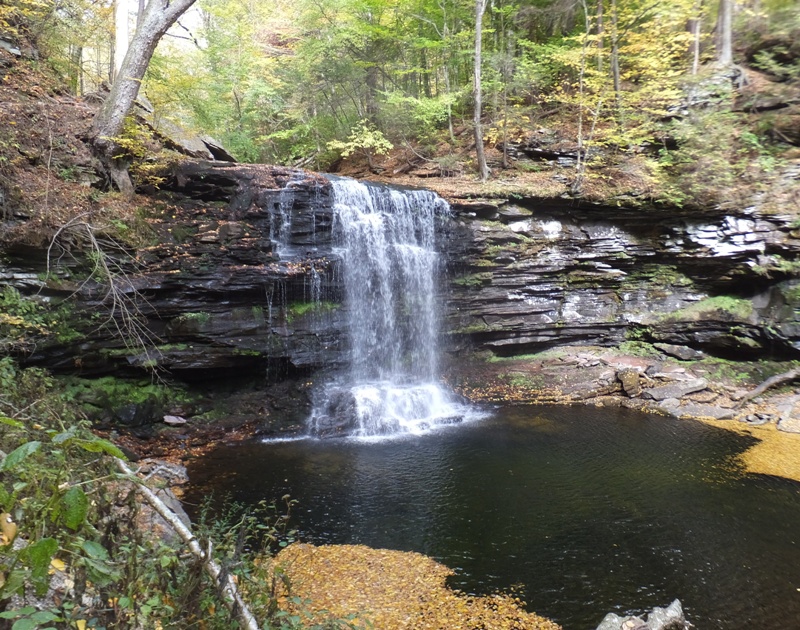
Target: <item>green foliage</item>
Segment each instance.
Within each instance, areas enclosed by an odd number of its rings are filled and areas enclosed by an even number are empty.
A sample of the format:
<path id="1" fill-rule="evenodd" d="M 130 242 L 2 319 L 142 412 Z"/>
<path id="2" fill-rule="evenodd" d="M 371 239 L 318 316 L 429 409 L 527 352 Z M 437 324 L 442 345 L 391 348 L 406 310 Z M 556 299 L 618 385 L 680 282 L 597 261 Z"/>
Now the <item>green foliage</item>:
<path id="1" fill-rule="evenodd" d="M 66 377 L 60 379 L 63 396 L 65 400 L 90 417 L 112 414 L 119 409 L 131 406 L 148 406 L 156 414 L 172 406 L 192 401 L 192 394 L 177 386 L 170 386 L 165 383 L 134 379 L 130 380 L 109 376 L 93 379 Z"/>
<path id="2" fill-rule="evenodd" d="M 47 18 L 51 10 L 50 4 L 43 0 L 5 0 L 0 6 L 0 36 L 15 38 L 21 35 L 35 33 Z"/>
<path id="3" fill-rule="evenodd" d="M 674 121 L 667 126 L 666 134 L 674 138 L 678 145 L 676 150 L 660 149 L 660 165 L 673 180 L 671 185 L 667 184 L 667 200 L 680 205 L 686 200 L 692 200 L 696 203 L 718 203 L 723 200 L 729 202 L 749 194 L 751 186 L 776 169 L 776 162 L 770 148 L 760 135 L 749 129 L 742 114 L 729 111 L 729 105 L 721 102 L 718 107 L 691 110 L 688 116 Z"/>
<path id="4" fill-rule="evenodd" d="M 703 319 L 704 316 L 721 314 L 735 320 L 746 321 L 753 315 L 753 303 L 748 299 L 729 296 L 717 296 L 715 297 L 707 298 L 677 311 L 665 315 L 664 319 L 668 321 L 694 320 Z"/>
<path id="5" fill-rule="evenodd" d="M 176 323 L 182 326 L 197 327 L 201 327 L 209 323 L 212 319 L 212 315 L 207 312 L 188 312 L 182 314 L 175 318 Z"/>
<path id="6" fill-rule="evenodd" d="M 768 278 L 784 276 L 793 277 L 800 277 L 800 261 L 787 259 L 779 255 L 776 254 L 765 257 L 758 265 L 753 266 L 753 271 L 760 275 Z"/>
<path id="7" fill-rule="evenodd" d="M 65 302 L 54 307 L 34 298 L 23 296 L 13 287 L 5 286 L 0 294 L 0 351 L 7 353 L 12 352 L 26 352 L 42 341 L 65 343 L 79 339 L 82 335 L 71 326 L 72 310 Z"/>
<path id="8" fill-rule="evenodd" d="M 343 157 L 347 157 L 356 152 L 362 153 L 369 158 L 371 155 L 382 155 L 387 153 L 394 147 L 384 136 L 382 132 L 378 130 L 368 120 L 361 120 L 352 128 L 346 141 L 332 140 L 327 143 L 328 150 L 337 151 Z"/>
<path id="9" fill-rule="evenodd" d="M 147 530 L 150 517 L 139 506 L 132 485 L 118 480 L 113 457 L 123 457 L 115 445 L 93 434 L 60 385 L 40 369 L 19 370 L 10 358 L 0 359 L 0 512 L 10 513 L 17 525 L 18 546 L 0 542 L 0 611 L 0 619 L 13 621 L 13 630 L 62 627 L 183 628 L 201 625 L 209 630 L 226 630 L 237 625 L 221 602 L 217 587 L 209 581 L 198 562 L 188 561 L 175 548 Z M 215 559 L 231 574 L 265 628 L 303 628 L 302 623 L 280 611 L 277 596 L 281 580 L 268 570 L 269 556 L 293 541 L 297 534 L 290 526 L 290 512 L 296 502 L 286 495 L 278 502 L 264 502 L 252 508 L 229 504 L 212 517 L 209 509 L 202 510 L 195 532 L 204 549 L 212 549 Z M 74 585 L 57 608 L 42 610 L 31 605 L 8 610 L 9 597 L 15 594 L 44 596 L 50 589 L 54 571 Z M 320 628 L 355 628 L 348 620 L 333 620 Z"/>
<path id="10" fill-rule="evenodd" d="M 480 272 L 460 277 L 452 281 L 455 285 L 463 287 L 474 288 L 483 286 L 490 282 L 493 276 L 492 272 Z"/>
<path id="11" fill-rule="evenodd" d="M 130 173 L 137 185 L 150 185 L 157 188 L 165 180 L 164 173 L 172 157 L 158 150 L 159 145 L 155 140 L 150 129 L 137 123 L 133 117 L 129 116 L 125 119 L 122 134 L 112 139 L 116 146 L 118 153 L 117 157 L 130 162 Z"/>
<path id="12" fill-rule="evenodd" d="M 7 473 L 0 482 L 0 510 L 10 513 L 18 525 L 18 536 L 26 540 L 27 545 L 9 550 L 0 548 L 0 574 L 7 576 L 0 589 L 0 601 L 31 587 L 40 597 L 47 591 L 52 562 L 58 558 L 71 558 L 73 563 L 87 568 L 86 578 L 100 585 L 104 575 L 110 582 L 118 576 L 103 545 L 101 532 L 93 525 L 105 508 L 103 501 L 89 501 L 85 488 L 95 486 L 97 480 L 107 475 L 110 467 L 108 455 L 123 456 L 117 447 L 89 431 L 88 426 L 72 408 L 64 402 L 55 382 L 39 369 L 18 370 L 11 359 L 0 359 L 0 384 L 3 388 L 0 407 L 6 429 L 0 435 L 0 451 L 7 452 L 0 465 L 0 471 Z M 44 622 L 44 615 L 33 616 L 23 611 L 16 611 L 17 618 Z"/>
<path id="13" fill-rule="evenodd" d="M 500 376 L 501 380 L 516 388 L 531 389 L 535 390 L 543 387 L 544 383 L 543 377 L 539 375 L 533 375 L 521 372 L 510 372 Z"/>
<path id="14" fill-rule="evenodd" d="M 621 343 L 618 346 L 619 351 L 628 355 L 646 358 L 657 358 L 661 356 L 661 353 L 655 348 L 651 344 L 639 341 L 629 340 Z"/>
<path id="15" fill-rule="evenodd" d="M 385 120 L 384 125 L 390 135 L 394 137 L 412 138 L 422 141 L 436 140 L 447 121 L 449 113 L 459 100 L 459 95 L 454 93 L 447 93 L 434 97 L 418 97 L 410 96 L 398 91 L 394 91 L 384 95 L 385 103 L 382 116 Z"/>
<path id="16" fill-rule="evenodd" d="M 717 382 L 733 381 L 743 385 L 754 385 L 768 377 L 766 376 L 762 377 L 758 375 L 761 371 L 756 363 L 749 363 L 729 360 L 713 357 L 707 357 L 693 363 L 693 369 L 700 367 L 706 370 L 709 378 Z"/>
<path id="17" fill-rule="evenodd" d="M 320 314 L 329 312 L 339 307 L 337 303 L 325 301 L 313 302 L 295 302 L 287 305 L 286 312 L 286 321 L 290 323 L 297 318 L 305 317 L 310 314 Z"/>

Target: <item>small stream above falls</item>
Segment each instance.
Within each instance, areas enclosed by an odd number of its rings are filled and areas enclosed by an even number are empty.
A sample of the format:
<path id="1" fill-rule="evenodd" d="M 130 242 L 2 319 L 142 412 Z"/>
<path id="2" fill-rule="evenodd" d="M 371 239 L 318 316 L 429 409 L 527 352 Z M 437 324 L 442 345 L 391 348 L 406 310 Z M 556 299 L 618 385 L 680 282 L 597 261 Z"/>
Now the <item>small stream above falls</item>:
<path id="1" fill-rule="evenodd" d="M 341 259 L 341 280 L 344 290 L 349 366 L 345 371 L 323 386 L 316 394 L 316 402 L 309 423 L 311 433 L 318 436 L 345 435 L 357 437 L 382 437 L 408 433 L 421 433 L 436 427 L 462 421 L 470 412 L 438 384 L 440 318 L 437 283 L 441 264 L 436 248 L 435 221 L 449 212 L 448 204 L 431 191 L 391 189 L 342 178 L 333 178 L 333 250 Z"/>

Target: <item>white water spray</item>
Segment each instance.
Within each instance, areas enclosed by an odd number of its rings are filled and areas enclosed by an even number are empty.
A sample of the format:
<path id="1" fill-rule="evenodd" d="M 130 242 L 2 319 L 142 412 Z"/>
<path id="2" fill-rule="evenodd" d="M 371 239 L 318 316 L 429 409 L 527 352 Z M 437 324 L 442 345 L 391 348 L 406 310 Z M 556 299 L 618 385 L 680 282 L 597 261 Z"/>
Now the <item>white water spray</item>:
<path id="1" fill-rule="evenodd" d="M 460 421 L 465 412 L 437 382 L 439 320 L 436 283 L 440 262 L 435 246 L 435 219 L 450 212 L 446 202 L 430 191 L 401 191 L 338 178 L 333 180 L 334 202 L 334 238 L 341 260 L 351 366 L 345 376 L 325 387 L 310 419 L 311 432 L 318 435 L 348 435 L 365 437 L 424 432 L 436 426 Z"/>

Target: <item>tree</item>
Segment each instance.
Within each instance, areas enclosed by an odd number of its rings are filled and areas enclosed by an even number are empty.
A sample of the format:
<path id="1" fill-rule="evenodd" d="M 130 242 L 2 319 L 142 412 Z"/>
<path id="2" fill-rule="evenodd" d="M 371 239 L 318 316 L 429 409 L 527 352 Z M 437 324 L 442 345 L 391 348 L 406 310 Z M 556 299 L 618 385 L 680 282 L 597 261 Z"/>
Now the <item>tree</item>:
<path id="1" fill-rule="evenodd" d="M 140 85 L 156 47 L 161 38 L 180 16 L 194 4 L 195 0 L 150 0 L 145 9 L 110 92 L 102 108 L 95 117 L 92 133 L 94 147 L 117 187 L 125 194 L 133 194 L 133 187 L 127 168 L 127 160 L 121 153 L 117 139 L 122 132 L 125 119 L 138 96 Z"/>
<path id="2" fill-rule="evenodd" d="M 482 21 L 488 0 L 476 0 L 475 7 L 475 28 L 474 61 L 473 91 L 474 105 L 474 127 L 476 154 L 481 181 L 485 182 L 488 178 L 489 173 L 484 152 L 483 141 L 483 135 L 481 119 L 482 113 L 481 61 L 482 37 Z"/>
<path id="3" fill-rule="evenodd" d="M 733 10 L 733 0 L 720 0 L 718 10 L 717 33 L 717 60 L 720 66 L 727 67 L 733 65 L 732 18 Z"/>

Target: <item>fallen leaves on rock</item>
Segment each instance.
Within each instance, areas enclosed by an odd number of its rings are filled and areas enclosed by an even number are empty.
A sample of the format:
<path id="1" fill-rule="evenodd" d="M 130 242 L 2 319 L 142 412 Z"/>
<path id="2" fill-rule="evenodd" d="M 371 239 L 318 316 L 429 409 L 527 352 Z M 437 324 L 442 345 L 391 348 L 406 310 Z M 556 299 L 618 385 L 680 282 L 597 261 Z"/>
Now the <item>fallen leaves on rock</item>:
<path id="1" fill-rule="evenodd" d="M 381 630 L 560 630 L 560 626 L 533 613 L 525 611 L 523 601 L 507 595 L 471 596 L 449 589 L 445 583 L 452 570 L 426 556 L 416 553 L 371 548 L 359 545 L 326 545 L 294 544 L 281 551 L 273 562 L 287 575 L 291 589 L 280 597 L 281 608 L 293 614 L 310 613 L 315 623 L 323 623 L 326 619 L 356 616 L 354 623 Z"/>

